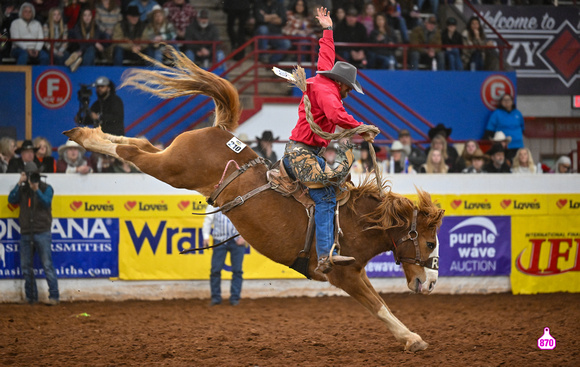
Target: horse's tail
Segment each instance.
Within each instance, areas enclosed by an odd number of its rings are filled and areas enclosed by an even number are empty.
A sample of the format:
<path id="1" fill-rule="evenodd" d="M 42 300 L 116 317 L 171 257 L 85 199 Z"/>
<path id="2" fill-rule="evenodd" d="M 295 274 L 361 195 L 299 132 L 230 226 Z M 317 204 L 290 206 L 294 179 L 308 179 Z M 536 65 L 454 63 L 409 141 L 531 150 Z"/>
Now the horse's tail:
<path id="1" fill-rule="evenodd" d="M 160 68 L 155 70 L 137 69 L 131 69 L 123 73 L 123 82 L 121 87 L 130 86 L 148 92 L 165 99 L 191 95 L 197 95 L 202 94 L 213 98 L 216 108 L 214 126 L 227 130 L 234 131 L 237 127 L 241 111 L 238 93 L 234 86 L 228 81 L 212 73 L 200 68 L 182 53 L 176 50 L 171 46 L 166 46 L 166 54 L 172 61 L 174 66 L 167 66 L 140 53 L 142 58 Z"/>

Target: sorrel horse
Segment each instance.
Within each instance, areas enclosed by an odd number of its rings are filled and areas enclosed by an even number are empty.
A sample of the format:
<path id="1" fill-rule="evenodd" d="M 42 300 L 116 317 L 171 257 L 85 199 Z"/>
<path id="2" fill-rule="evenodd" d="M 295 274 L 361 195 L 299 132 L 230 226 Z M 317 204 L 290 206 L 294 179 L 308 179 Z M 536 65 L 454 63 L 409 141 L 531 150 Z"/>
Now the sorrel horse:
<path id="1" fill-rule="evenodd" d="M 373 180 L 367 179 L 357 187 L 351 187 L 351 195 L 347 205 L 340 207 L 340 226 L 343 233 L 340 239 L 342 254 L 355 257 L 356 262 L 350 266 L 336 267 L 328 274 L 313 272 L 318 263 L 314 245 L 310 255 L 309 272 L 314 280 L 327 281 L 351 295 L 375 316 L 385 323 L 397 340 L 405 345 L 405 350 L 414 351 L 424 350 L 429 345 L 417 334 L 412 332 L 392 314 L 385 302 L 374 289 L 365 272 L 366 263 L 380 253 L 391 250 L 402 264 L 408 287 L 416 293 L 431 293 L 438 277 L 436 264 L 438 251 L 436 232 L 442 223 L 443 211 L 434 205 L 428 193 L 418 190 L 418 201 L 415 205 L 411 200 L 393 192 L 384 184 L 379 188 Z M 247 146 L 238 153 L 225 144 L 234 136 L 229 132 L 237 127 L 240 108 L 237 91 L 228 81 L 201 69 L 180 54 L 175 53 L 175 68 L 160 66 L 161 70 L 130 70 L 123 83 L 166 98 L 203 93 L 213 98 L 216 105 L 215 123 L 212 127 L 182 133 L 164 150 L 157 149 L 146 140 L 105 134 L 98 128 L 77 127 L 64 133 L 70 138 L 89 150 L 123 159 L 137 166 L 141 171 L 175 187 L 194 190 L 209 197 L 222 177 L 236 171 L 235 164 L 226 164 L 232 160 L 240 166 L 257 158 L 257 154 Z M 272 190 L 264 190 L 226 213 L 241 234 L 256 250 L 276 262 L 290 266 L 303 248 L 308 220 L 304 206 L 292 198 L 285 197 Z M 267 183 L 266 173 L 268 169 L 264 164 L 256 164 L 240 175 L 220 193 L 215 202 L 219 207 Z"/>

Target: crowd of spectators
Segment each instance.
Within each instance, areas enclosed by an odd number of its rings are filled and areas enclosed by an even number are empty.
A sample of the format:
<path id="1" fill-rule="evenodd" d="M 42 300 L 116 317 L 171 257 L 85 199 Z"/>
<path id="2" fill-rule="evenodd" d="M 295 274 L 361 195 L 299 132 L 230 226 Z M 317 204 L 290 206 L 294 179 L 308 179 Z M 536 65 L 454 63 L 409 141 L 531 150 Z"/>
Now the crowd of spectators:
<path id="1" fill-rule="evenodd" d="M 0 47 L 1 58 L 12 57 L 17 64 L 49 64 L 53 53 L 53 64 L 69 66 L 74 72 L 79 66 L 94 65 L 96 61 L 116 65 L 142 62 L 135 52 L 141 52 L 159 61 L 164 62 L 164 42 L 172 43 L 183 51 L 195 62 L 204 67 L 224 58 L 224 44 L 214 42 L 222 40 L 208 9 L 196 7 L 196 0 L 28 0 L 5 0 L 0 6 L 0 28 L 5 38 L 44 39 L 52 41 L 20 41 Z M 445 46 L 471 45 L 488 46 L 495 44 L 486 38 L 480 19 L 472 16 L 463 27 L 454 17 L 439 19 L 439 0 L 331 0 L 336 42 L 362 44 L 337 48 L 338 55 L 360 68 L 393 69 L 403 67 L 402 44 L 408 44 L 409 69 L 453 70 L 497 70 L 500 65 L 496 48 L 458 48 Z M 274 64 L 289 58 L 299 58 L 317 44 L 309 39 L 320 38 L 322 31 L 308 7 L 310 0 L 225 0 L 216 3 L 227 16 L 227 31 L 232 52 L 237 49 L 251 36 L 269 36 L 259 39 L 260 59 L 263 63 Z M 244 50 L 235 54 L 236 61 L 244 57 Z M 199 43 L 180 43 L 176 41 L 194 41 Z M 114 41 L 131 40 L 127 44 Z M 72 39 L 83 42 L 67 42 Z"/>

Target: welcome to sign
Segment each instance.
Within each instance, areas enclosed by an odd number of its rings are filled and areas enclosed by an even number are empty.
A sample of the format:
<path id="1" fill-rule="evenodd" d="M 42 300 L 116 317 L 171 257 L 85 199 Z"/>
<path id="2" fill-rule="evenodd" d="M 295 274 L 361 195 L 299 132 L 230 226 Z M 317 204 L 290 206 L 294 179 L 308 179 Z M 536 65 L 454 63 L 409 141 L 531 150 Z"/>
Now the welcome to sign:
<path id="1" fill-rule="evenodd" d="M 481 15 L 511 44 L 512 48 L 506 51 L 505 60 L 507 65 L 516 70 L 518 89 L 518 94 L 529 95 L 538 94 L 571 95 L 575 91 L 580 90 L 580 24 L 578 7 L 522 6 L 475 6 Z M 501 45 L 502 41 L 485 25 L 486 36 Z M 472 15 L 472 10 L 466 7 L 464 11 L 467 18 Z"/>

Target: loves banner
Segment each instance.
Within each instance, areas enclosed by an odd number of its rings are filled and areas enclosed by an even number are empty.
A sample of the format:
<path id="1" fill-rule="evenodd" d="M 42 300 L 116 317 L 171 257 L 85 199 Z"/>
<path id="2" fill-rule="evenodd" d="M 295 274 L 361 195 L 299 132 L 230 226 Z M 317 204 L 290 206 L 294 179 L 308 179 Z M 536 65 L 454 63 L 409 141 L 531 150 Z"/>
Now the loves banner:
<path id="1" fill-rule="evenodd" d="M 484 6 L 474 6 L 486 20 L 511 44 L 512 48 L 508 50 L 505 59 L 508 65 L 516 70 L 518 90 L 518 94 L 529 95 L 537 94 L 546 95 L 571 95 L 580 90 L 580 57 L 578 53 L 580 49 L 580 25 L 578 8 L 573 6 Z M 486 36 L 500 44 L 504 43 L 485 25 Z M 472 15 L 472 10 L 467 7 L 463 7 L 466 19 Z"/>

